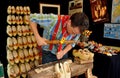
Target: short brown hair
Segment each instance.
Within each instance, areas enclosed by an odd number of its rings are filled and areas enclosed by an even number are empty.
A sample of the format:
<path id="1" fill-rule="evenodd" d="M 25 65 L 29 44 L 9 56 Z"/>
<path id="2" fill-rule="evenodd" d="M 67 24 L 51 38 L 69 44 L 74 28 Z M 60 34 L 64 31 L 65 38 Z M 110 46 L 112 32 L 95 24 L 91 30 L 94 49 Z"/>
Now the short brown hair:
<path id="1" fill-rule="evenodd" d="M 78 12 L 80 13 L 75 13 L 70 17 L 71 23 L 72 26 L 75 27 L 79 27 L 80 31 L 81 32 L 85 31 L 84 30 L 89 28 L 89 20 L 86 14 L 82 12 Z"/>

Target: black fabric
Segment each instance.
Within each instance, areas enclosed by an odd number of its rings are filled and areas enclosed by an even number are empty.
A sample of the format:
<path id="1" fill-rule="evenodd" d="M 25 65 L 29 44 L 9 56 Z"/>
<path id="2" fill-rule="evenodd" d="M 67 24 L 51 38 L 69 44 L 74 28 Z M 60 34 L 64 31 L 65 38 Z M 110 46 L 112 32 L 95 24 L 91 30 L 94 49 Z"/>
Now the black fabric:
<path id="1" fill-rule="evenodd" d="M 111 57 L 111 61 L 108 74 L 108 78 L 120 78 L 120 55 L 116 55 L 118 56 L 113 56 Z"/>
<path id="2" fill-rule="evenodd" d="M 118 54 L 119 55 L 108 56 L 104 54 L 97 53 L 93 53 L 95 54 L 94 58 L 94 62 L 93 73 L 95 75 L 99 78 L 120 78 L 120 55 Z"/>

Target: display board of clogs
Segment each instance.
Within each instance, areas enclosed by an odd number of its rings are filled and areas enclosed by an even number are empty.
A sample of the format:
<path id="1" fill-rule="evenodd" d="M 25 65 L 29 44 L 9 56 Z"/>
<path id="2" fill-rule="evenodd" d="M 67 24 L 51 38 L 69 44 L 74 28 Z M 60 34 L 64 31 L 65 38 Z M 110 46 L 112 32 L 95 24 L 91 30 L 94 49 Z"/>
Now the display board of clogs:
<path id="1" fill-rule="evenodd" d="M 21 77 L 26 78 L 27 76 L 27 74 L 26 73 L 32 69 L 40 64 L 41 58 L 40 60 L 40 55 L 38 54 L 40 54 L 38 50 L 36 40 L 31 29 L 29 25 L 29 17 L 31 10 L 30 12 L 30 7 L 28 6 L 8 6 L 7 11 L 8 15 L 7 16 L 7 21 L 6 19 L 7 23 L 6 32 L 8 36 L 7 39 L 6 49 L 7 53 L 7 58 L 8 62 L 7 69 L 8 77 L 11 78 L 19 78 Z"/>

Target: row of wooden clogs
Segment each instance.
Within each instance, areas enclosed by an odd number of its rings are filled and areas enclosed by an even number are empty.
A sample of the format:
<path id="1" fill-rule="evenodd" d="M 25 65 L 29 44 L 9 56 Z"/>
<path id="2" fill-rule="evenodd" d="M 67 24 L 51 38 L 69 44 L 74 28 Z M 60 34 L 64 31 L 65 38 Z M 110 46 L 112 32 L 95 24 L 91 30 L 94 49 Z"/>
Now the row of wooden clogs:
<path id="1" fill-rule="evenodd" d="M 22 49 L 14 50 L 12 51 L 8 49 L 7 52 L 7 57 L 8 63 L 12 65 L 16 63 L 20 63 L 29 62 L 30 60 L 33 61 L 36 59 L 37 61 L 40 57 L 39 52 L 37 48 L 32 48 L 34 49 Z"/>
<path id="2" fill-rule="evenodd" d="M 20 37 L 20 36 L 16 38 L 14 37 L 8 37 L 7 40 L 7 48 L 9 48 L 11 50 L 17 50 L 19 47 L 21 49 L 29 47 L 29 48 L 36 47 L 37 47 L 37 43 L 35 38 L 32 34 L 32 36 L 28 36 L 24 37 L 26 36 Z"/>
<path id="3" fill-rule="evenodd" d="M 10 78 L 22 78 L 20 77 L 25 78 L 28 76 L 26 76 L 27 74 L 26 73 L 35 67 L 37 67 L 40 63 L 40 61 L 38 60 L 34 60 L 36 61 L 30 61 L 28 64 L 28 62 L 16 64 L 12 65 L 8 64 L 7 66 L 7 70 L 8 76 Z"/>
<path id="4" fill-rule="evenodd" d="M 7 18 L 7 23 L 10 24 L 24 24 L 22 23 L 26 24 L 29 24 L 29 15 L 20 16 L 16 15 L 18 16 L 12 15 L 8 15 Z"/>
<path id="5" fill-rule="evenodd" d="M 8 25 L 7 28 L 6 33 L 7 31 L 8 36 L 17 36 L 15 35 L 21 36 L 32 35 L 33 33 L 29 26 L 27 25 L 23 26 L 25 25 L 21 25 L 13 26 L 15 25 L 12 26 Z"/>
<path id="6" fill-rule="evenodd" d="M 28 6 L 15 6 L 17 7 L 13 6 L 8 6 L 7 11 L 8 14 L 30 14 L 30 7 Z"/>

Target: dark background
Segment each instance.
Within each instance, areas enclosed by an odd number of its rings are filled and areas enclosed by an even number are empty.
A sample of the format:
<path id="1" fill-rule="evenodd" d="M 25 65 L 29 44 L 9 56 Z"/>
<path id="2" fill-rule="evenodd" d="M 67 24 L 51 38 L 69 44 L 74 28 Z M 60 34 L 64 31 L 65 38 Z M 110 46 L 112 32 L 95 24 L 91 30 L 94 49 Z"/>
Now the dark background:
<path id="1" fill-rule="evenodd" d="M 7 68 L 6 65 L 7 67 L 6 50 L 6 43 L 7 37 L 6 30 L 7 24 L 6 19 L 8 14 L 7 13 L 7 8 L 9 5 L 18 6 L 30 6 L 31 12 L 32 13 L 39 13 L 39 3 L 45 3 L 56 4 L 60 4 L 61 11 L 60 9 L 61 14 L 68 14 L 68 5 L 69 1 L 72 1 L 70 0 L 8 0 L 4 1 L 6 0 L 1 0 L 0 3 L 0 61 L 4 64 L 5 74 L 6 75 L 7 75 L 6 72 Z M 90 20 L 90 30 L 92 30 L 92 33 L 90 37 L 90 40 L 93 40 L 99 43 L 103 43 L 101 44 L 105 45 L 120 46 L 119 41 L 120 43 L 120 40 L 113 39 L 103 38 L 103 33 L 104 23 L 94 23 L 92 20 L 91 12 L 90 8 L 90 4 L 89 0 L 82 0 L 84 1 L 83 6 L 83 10 L 88 16 Z M 107 5 L 109 17 L 109 19 L 108 23 L 110 23 L 111 17 L 111 16 L 112 0 L 107 0 L 108 5 L 107 3 Z M 42 29 L 40 29 L 40 33 L 42 33 Z"/>

